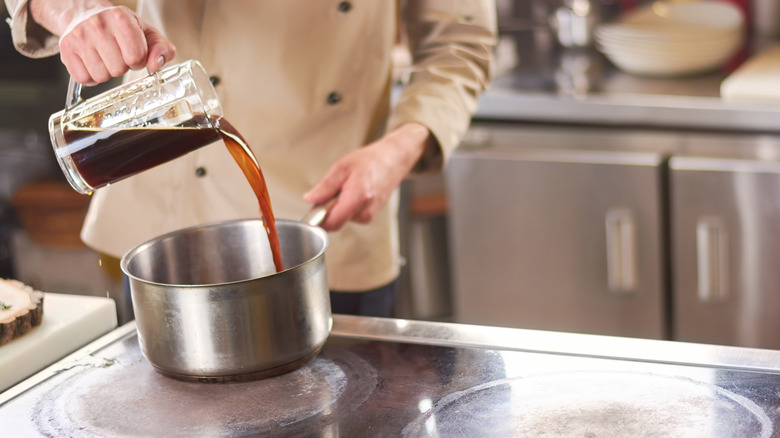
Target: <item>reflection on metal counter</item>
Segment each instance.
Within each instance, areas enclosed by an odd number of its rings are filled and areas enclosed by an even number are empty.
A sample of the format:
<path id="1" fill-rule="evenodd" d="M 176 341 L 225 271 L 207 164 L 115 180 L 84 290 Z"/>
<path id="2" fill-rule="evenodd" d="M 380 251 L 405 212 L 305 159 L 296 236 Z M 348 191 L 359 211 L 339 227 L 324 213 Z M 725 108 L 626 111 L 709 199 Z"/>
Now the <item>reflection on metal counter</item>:
<path id="1" fill-rule="evenodd" d="M 600 8 L 597 0 L 564 0 L 563 5 L 555 10 L 550 19 L 550 25 L 556 32 L 559 43 L 565 47 L 586 47 L 592 45 L 594 33 L 600 18 Z"/>
<path id="2" fill-rule="evenodd" d="M 392 319 L 334 315 L 334 332 L 322 353 L 304 367 L 284 375 L 254 382 L 208 384 L 170 379 L 155 372 L 139 351 L 134 322 L 122 327 L 24 383 L 0 395 L 0 421 L 7 436 L 131 437 L 140 436 L 199 437 L 204 436 L 354 436 L 403 437 L 544 436 L 553 437 L 592 436 L 771 437 L 779 422 L 780 352 L 619 338 Z"/>

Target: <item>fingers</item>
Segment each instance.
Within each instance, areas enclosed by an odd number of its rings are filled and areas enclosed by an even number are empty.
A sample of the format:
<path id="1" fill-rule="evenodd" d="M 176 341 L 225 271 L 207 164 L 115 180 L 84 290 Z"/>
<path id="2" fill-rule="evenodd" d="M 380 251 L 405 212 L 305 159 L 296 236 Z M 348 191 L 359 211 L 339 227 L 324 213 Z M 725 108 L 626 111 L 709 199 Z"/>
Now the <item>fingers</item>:
<path id="1" fill-rule="evenodd" d="M 116 19 L 114 33 L 114 38 L 117 43 L 123 64 L 130 69 L 135 70 L 141 69 L 145 66 L 149 53 L 149 45 L 144 30 L 145 24 L 133 14 L 131 17 L 117 16 Z M 133 13 L 123 9 L 120 13 Z"/>
<path id="2" fill-rule="evenodd" d="M 160 32 L 140 21 L 134 13 L 125 7 L 112 7 L 98 10 L 91 14 L 77 18 L 61 38 L 60 43 L 61 58 L 74 80 L 85 85 L 94 85 L 125 74 L 128 70 L 146 67 L 155 72 L 175 56 L 175 47 Z"/>
<path id="3" fill-rule="evenodd" d="M 325 219 L 319 226 L 328 231 L 337 231 L 345 224 L 350 221 L 362 223 L 367 223 L 372 220 L 376 212 L 383 203 L 381 197 L 376 196 L 370 183 L 371 179 L 366 177 L 364 172 L 344 163 L 337 163 L 316 186 L 304 195 L 305 200 L 314 204 L 322 203 L 337 196 L 336 204 L 331 206 Z"/>
<path id="4" fill-rule="evenodd" d="M 329 210 L 325 220 L 319 225 L 327 231 L 335 231 L 342 227 L 344 223 L 350 220 L 353 214 L 351 206 L 354 204 L 353 195 L 349 193 L 340 193 L 341 190 L 349 175 L 349 171 L 348 167 L 336 164 L 330 170 L 323 179 L 304 195 L 304 200 L 312 204 L 321 204 L 333 198 L 338 195 L 338 200 Z"/>
<path id="5" fill-rule="evenodd" d="M 66 67 L 71 77 L 80 84 L 87 86 L 92 86 L 98 84 L 93 81 L 86 67 L 80 57 L 73 55 L 73 53 L 66 51 L 62 51 L 60 56 L 62 62 Z"/>
<path id="6" fill-rule="evenodd" d="M 305 201 L 312 204 L 320 204 L 336 196 L 349 175 L 349 169 L 343 166 L 334 165 L 319 183 L 318 183 L 303 196 Z"/>
<path id="7" fill-rule="evenodd" d="M 357 211 L 362 210 L 364 203 L 361 196 L 355 191 L 345 189 L 340 195 L 335 205 L 331 207 L 324 221 L 320 226 L 327 231 L 337 231 L 346 223 L 353 219 Z"/>
<path id="8" fill-rule="evenodd" d="M 175 57 L 176 51 L 175 46 L 168 40 L 156 29 L 150 26 L 143 24 L 143 30 L 148 46 L 148 57 L 145 64 L 149 71 L 155 72 L 161 69 L 165 63 L 171 60 Z"/>
<path id="9" fill-rule="evenodd" d="M 101 57 L 101 56 L 95 49 L 87 48 L 82 53 L 82 60 L 92 81 L 96 83 L 101 83 L 109 80 L 111 76 L 107 69 L 105 62 Z"/>
<path id="10" fill-rule="evenodd" d="M 95 54 L 97 56 L 96 63 L 103 64 L 97 68 L 100 73 L 104 72 L 107 76 L 106 81 L 111 77 L 117 77 L 122 75 L 129 69 L 128 64 L 124 57 L 118 40 L 107 38 L 96 47 Z M 98 79 L 96 78 L 93 73 L 93 78 Z"/>

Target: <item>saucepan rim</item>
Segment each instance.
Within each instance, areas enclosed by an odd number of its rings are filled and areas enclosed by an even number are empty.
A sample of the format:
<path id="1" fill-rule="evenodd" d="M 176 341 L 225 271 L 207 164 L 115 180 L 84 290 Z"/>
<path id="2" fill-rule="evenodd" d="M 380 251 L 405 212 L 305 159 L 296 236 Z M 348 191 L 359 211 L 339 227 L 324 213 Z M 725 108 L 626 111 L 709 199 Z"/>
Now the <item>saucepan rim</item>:
<path id="1" fill-rule="evenodd" d="M 215 283 L 191 284 L 167 283 L 157 282 L 142 278 L 130 272 L 128 266 L 133 258 L 151 246 L 177 235 L 201 229 L 244 223 L 263 223 L 263 218 L 241 218 L 210 222 L 183 228 L 159 235 L 141 243 L 127 251 L 120 260 L 120 267 L 123 273 L 132 279 L 150 285 L 165 287 L 170 287 L 196 289 L 223 286 L 234 285 L 272 278 L 315 262 L 324 254 L 329 244 L 328 232 L 318 226 L 300 221 L 284 219 L 276 219 L 275 224 L 286 224 L 305 228 L 323 241 L 322 247 L 316 254 L 305 261 L 294 266 L 286 268 L 282 271 L 241 280 Z"/>

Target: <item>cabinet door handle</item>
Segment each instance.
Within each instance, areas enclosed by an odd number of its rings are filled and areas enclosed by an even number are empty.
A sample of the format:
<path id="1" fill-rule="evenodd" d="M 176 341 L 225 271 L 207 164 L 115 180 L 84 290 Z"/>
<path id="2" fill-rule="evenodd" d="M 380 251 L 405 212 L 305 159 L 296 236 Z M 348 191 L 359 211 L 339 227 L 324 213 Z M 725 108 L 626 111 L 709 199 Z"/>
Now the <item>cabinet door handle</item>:
<path id="1" fill-rule="evenodd" d="M 728 298 L 728 245 L 726 228 L 721 218 L 700 218 L 697 222 L 696 230 L 697 242 L 698 295 L 700 300 L 706 302 L 717 302 Z"/>
<path id="2" fill-rule="evenodd" d="M 628 209 L 612 209 L 607 212 L 606 219 L 607 267 L 609 290 L 615 293 L 628 293 L 635 292 L 637 285 L 636 234 L 634 217 Z"/>

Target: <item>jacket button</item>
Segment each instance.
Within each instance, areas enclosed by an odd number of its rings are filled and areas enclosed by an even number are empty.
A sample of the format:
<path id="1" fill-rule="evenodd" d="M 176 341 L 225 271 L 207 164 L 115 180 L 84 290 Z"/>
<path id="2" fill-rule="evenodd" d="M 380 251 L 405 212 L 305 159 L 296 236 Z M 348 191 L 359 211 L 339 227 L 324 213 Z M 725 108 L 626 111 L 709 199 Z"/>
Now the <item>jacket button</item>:
<path id="1" fill-rule="evenodd" d="M 198 167 L 195 172 L 196 176 L 200 177 L 204 177 L 206 174 L 206 169 L 203 167 Z"/>
<path id="2" fill-rule="evenodd" d="M 209 80 L 213 86 L 217 86 L 221 81 L 221 79 L 217 76 L 211 76 L 210 75 Z"/>
<path id="3" fill-rule="evenodd" d="M 340 102 L 342 98 L 341 94 L 335 91 L 330 93 L 329 94 L 327 98 L 327 103 L 330 105 L 334 105 Z"/>
<path id="4" fill-rule="evenodd" d="M 350 2 L 346 1 L 343 1 L 338 4 L 338 10 L 343 13 L 349 12 L 351 10 L 352 6 Z"/>

